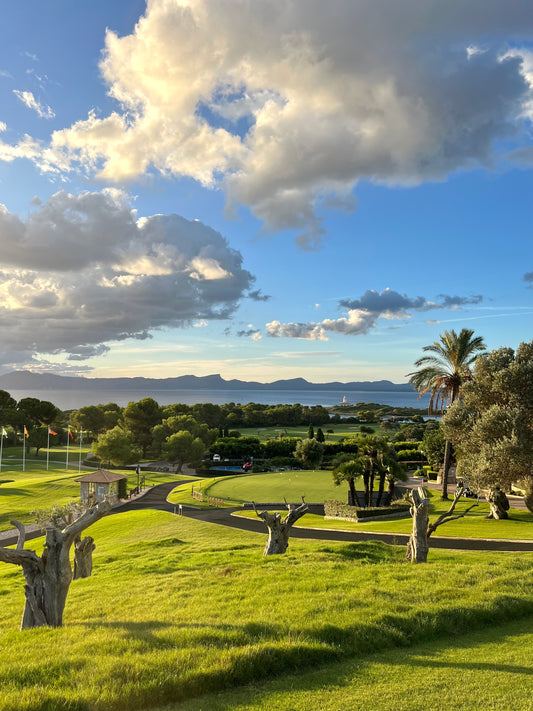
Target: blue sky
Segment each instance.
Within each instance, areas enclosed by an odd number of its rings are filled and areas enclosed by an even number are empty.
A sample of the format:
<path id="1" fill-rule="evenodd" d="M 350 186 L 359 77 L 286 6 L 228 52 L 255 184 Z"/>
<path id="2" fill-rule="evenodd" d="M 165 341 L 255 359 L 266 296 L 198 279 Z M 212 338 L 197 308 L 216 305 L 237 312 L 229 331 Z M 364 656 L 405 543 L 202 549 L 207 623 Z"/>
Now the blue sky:
<path id="1" fill-rule="evenodd" d="M 530 340 L 533 313 L 532 184 L 533 152 L 533 14 L 530 1 L 466 0 L 459 4 L 436 0 L 292 0 L 166 0 L 75 3 L 65 0 L 26 0 L 4 6 L 0 48 L 0 273 L 1 372 L 23 368 L 67 374 L 163 377 L 220 373 L 222 377 L 266 382 L 300 376 L 314 382 L 388 379 L 402 383 L 424 347 L 447 329 L 473 328 L 490 349 Z"/>

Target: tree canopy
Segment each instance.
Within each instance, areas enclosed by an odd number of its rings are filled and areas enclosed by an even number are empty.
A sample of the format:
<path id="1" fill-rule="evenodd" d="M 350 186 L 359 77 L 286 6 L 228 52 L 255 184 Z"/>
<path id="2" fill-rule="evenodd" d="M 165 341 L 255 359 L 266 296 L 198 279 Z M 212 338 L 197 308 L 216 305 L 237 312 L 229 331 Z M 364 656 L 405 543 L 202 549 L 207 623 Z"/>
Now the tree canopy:
<path id="1" fill-rule="evenodd" d="M 426 393 L 430 393 L 429 411 L 440 406 L 442 410 L 453 403 L 459 395 L 463 384 L 471 378 L 470 368 L 477 358 L 486 348 L 482 337 L 474 337 L 474 331 L 469 329 L 462 329 L 458 335 L 455 330 L 447 331 L 440 335 L 439 340 L 423 348 L 426 354 L 414 363 L 418 370 L 408 374 L 411 383 L 419 392 L 419 397 Z M 442 482 L 442 498 L 447 499 L 447 487 L 448 473 L 451 461 L 451 448 L 448 442 L 445 451 Z"/>
<path id="2" fill-rule="evenodd" d="M 494 351 L 476 361 L 472 380 L 464 384 L 460 401 L 456 401 L 442 420 L 442 425 L 445 435 L 455 446 L 458 462 L 458 475 L 462 477 L 475 489 L 500 487 L 508 491 L 513 484 L 521 484 L 526 490 L 528 507 L 533 511 L 533 341 L 529 343 L 521 343 L 516 352 L 509 348 L 502 348 Z"/>

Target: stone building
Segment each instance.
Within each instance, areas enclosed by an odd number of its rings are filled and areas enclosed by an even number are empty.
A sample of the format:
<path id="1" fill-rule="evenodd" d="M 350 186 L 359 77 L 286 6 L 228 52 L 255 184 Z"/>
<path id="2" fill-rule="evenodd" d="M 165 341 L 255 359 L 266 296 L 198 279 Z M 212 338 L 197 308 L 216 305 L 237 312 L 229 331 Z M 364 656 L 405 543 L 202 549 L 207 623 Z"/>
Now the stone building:
<path id="1" fill-rule="evenodd" d="M 95 471 L 74 480 L 80 483 L 80 498 L 82 502 L 89 504 L 94 504 L 104 500 L 108 500 L 112 504 L 119 500 L 119 482 L 128 478 L 124 475 L 102 469 Z"/>

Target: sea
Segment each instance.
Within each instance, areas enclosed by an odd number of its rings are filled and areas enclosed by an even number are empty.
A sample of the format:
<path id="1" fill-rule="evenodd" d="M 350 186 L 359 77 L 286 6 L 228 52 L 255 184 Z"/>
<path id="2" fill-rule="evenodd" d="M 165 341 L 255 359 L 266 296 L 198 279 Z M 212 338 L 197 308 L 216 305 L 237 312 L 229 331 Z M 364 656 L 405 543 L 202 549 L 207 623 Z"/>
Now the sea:
<path id="1" fill-rule="evenodd" d="M 190 405 L 201 403 L 226 404 L 232 402 L 237 404 L 258 403 L 270 405 L 299 403 L 308 406 L 319 405 L 330 407 L 341 404 L 344 397 L 349 404 L 366 403 L 375 403 L 399 407 L 408 407 L 427 408 L 429 399 L 426 395 L 418 399 L 417 392 L 370 391 L 353 391 L 331 390 L 322 391 L 304 390 L 230 390 L 185 389 L 177 390 L 70 390 L 10 390 L 10 395 L 17 400 L 27 397 L 33 397 L 51 402 L 62 410 L 71 410 L 90 405 L 113 403 L 124 406 L 131 402 L 136 402 L 146 397 L 151 397 L 162 406 L 178 403 Z"/>

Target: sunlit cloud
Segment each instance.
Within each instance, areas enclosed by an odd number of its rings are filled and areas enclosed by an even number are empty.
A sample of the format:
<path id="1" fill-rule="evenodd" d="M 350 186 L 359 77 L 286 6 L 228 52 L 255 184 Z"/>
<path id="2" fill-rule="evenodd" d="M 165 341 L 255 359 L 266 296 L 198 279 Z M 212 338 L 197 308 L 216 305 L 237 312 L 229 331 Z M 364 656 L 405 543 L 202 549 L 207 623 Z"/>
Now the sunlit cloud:
<path id="1" fill-rule="evenodd" d="M 156 215 L 140 220 L 122 192 L 112 190 L 74 195 L 63 191 L 55 194 L 45 204 L 35 200 L 29 216 L 23 219 L 0 205 L 0 249 L 2 256 L 0 275 L 0 324 L 3 333 L 0 363 L 28 363 L 38 354 L 66 353 L 70 360 L 85 360 L 109 353 L 110 343 L 132 339 L 144 341 L 161 329 L 200 327 L 210 321 L 229 319 L 254 283 L 254 277 L 242 267 L 242 255 L 231 247 L 222 235 L 198 221 L 190 222 L 177 215 Z M 164 257 L 166 268 L 159 270 L 149 267 Z"/>
<path id="2" fill-rule="evenodd" d="M 55 117 L 55 114 L 51 107 L 44 105 L 35 98 L 32 92 L 27 91 L 13 90 L 13 92 L 22 103 L 30 109 L 34 111 L 42 118 L 50 119 Z"/>
<path id="3" fill-rule="evenodd" d="M 324 234 L 323 209 L 355 210 L 354 189 L 361 180 L 388 186 L 411 186 L 443 179 L 461 169 L 491 165 L 498 159 L 497 150 L 517 150 L 526 162 L 532 148 L 526 130 L 532 115 L 533 90 L 531 50 L 523 46 L 524 28 L 531 28 L 530 1 L 465 3 L 458 13 L 456 4 L 433 0 L 405 0 L 400 3 L 354 2 L 311 0 L 272 0 L 267 4 L 236 0 L 151 0 L 132 33 L 123 37 L 108 29 L 100 69 L 116 110 L 103 117 L 94 112 L 51 135 L 51 140 L 30 151 L 36 140 L 30 137 L 0 150 L 0 159 L 11 160 L 21 157 L 34 161 L 42 171 L 80 170 L 106 181 L 125 182 L 153 172 L 166 176 L 192 178 L 204 186 L 224 189 L 230 213 L 244 204 L 263 222 L 265 231 L 296 230 L 298 243 L 304 250 L 318 247 Z M 28 91 L 18 97 L 46 118 L 52 116 L 52 109 L 40 105 Z"/>

